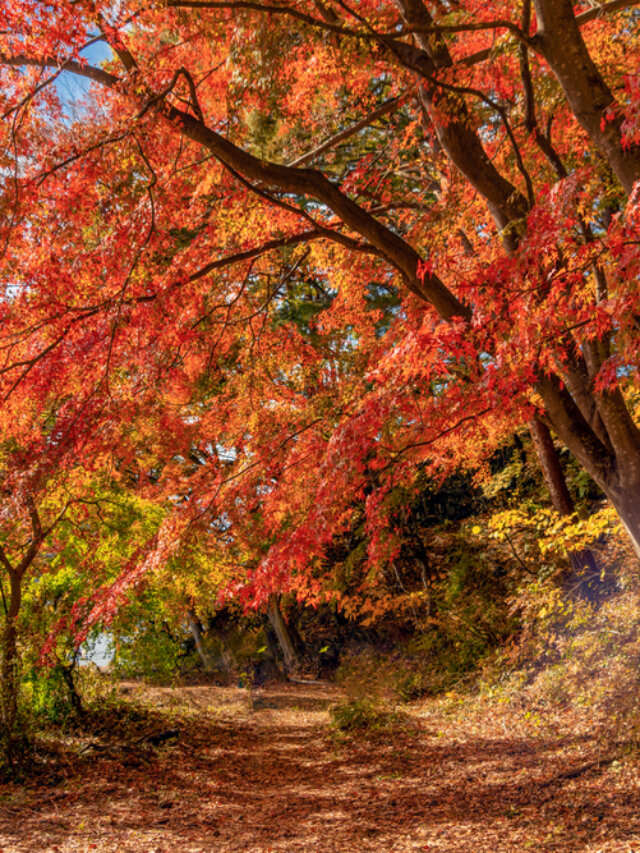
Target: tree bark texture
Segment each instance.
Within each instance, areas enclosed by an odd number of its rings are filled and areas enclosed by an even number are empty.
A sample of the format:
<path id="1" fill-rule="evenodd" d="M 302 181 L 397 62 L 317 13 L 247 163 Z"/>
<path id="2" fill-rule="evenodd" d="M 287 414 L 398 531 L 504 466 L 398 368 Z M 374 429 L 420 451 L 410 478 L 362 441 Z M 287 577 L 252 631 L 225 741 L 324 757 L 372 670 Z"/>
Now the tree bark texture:
<path id="1" fill-rule="evenodd" d="M 10 584 L 9 603 L 5 617 L 6 621 L 2 638 L 2 659 L 0 692 L 2 733 L 4 737 L 4 746 L 9 763 L 12 764 L 18 717 L 19 663 L 17 645 L 17 620 L 20 610 L 22 594 L 20 573 L 14 570 L 9 573 Z"/>
<path id="2" fill-rule="evenodd" d="M 575 511 L 574 503 L 569 491 L 563 469 L 549 429 L 539 418 L 535 417 L 529 422 L 529 429 L 537 456 L 554 508 L 562 516 L 569 516 Z M 582 549 L 570 552 L 569 557 L 572 570 L 571 577 L 566 580 L 571 587 L 577 586 L 581 594 L 590 597 L 589 579 L 593 583 L 594 576 L 599 577 L 599 568 L 597 560 L 591 549 Z M 586 587 L 582 582 L 582 575 L 587 575 L 587 582 Z"/>
<path id="3" fill-rule="evenodd" d="M 282 615 L 279 603 L 279 597 L 274 594 L 269 597 L 267 612 L 268 618 L 277 638 L 283 655 L 286 671 L 293 671 L 299 667 L 299 660 L 292 641 L 289 631 Z"/>

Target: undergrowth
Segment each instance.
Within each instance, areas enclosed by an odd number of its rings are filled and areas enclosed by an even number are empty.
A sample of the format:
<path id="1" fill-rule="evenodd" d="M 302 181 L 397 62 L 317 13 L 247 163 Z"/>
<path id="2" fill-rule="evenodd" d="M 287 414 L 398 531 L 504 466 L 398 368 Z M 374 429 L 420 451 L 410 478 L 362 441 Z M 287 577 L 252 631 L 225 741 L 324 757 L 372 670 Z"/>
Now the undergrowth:
<path id="1" fill-rule="evenodd" d="M 383 707 L 374 700 L 363 698 L 356 698 L 334 705 L 330 710 L 333 730 L 345 734 L 359 734 L 370 733 L 389 728 L 398 722 L 398 714 Z"/>
<path id="2" fill-rule="evenodd" d="M 605 740 L 636 748 L 640 747 L 640 576 L 635 559 L 631 558 L 618 576 L 618 590 L 598 607 L 586 601 L 573 601 L 560 594 L 550 581 L 522 590 L 516 601 L 522 610 L 524 623 L 530 628 L 500 663 L 511 673 L 505 683 L 517 683 L 526 699 L 541 706 L 578 709 L 589 716 L 592 731 Z"/>
<path id="3" fill-rule="evenodd" d="M 473 704 L 473 696 L 485 697 L 512 708 L 526 718 L 544 720 L 545 716 L 570 714 L 603 743 L 622 751 L 640 749 L 640 566 L 623 541 L 611 541 L 601 556 L 608 596 L 595 602 L 571 596 L 554 576 L 526 581 L 509 598 L 510 611 L 520 628 L 509 640 L 485 654 L 477 654 L 472 631 L 466 648 L 462 634 L 453 645 L 427 631 L 394 650 L 381 652 L 370 646 L 354 650 L 344 656 L 336 678 L 345 691 L 347 699 L 331 711 L 334 729 L 354 735 L 378 730 L 391 723 L 398 706 L 407 701 L 424 703 L 428 696 L 455 696 L 456 711 Z"/>

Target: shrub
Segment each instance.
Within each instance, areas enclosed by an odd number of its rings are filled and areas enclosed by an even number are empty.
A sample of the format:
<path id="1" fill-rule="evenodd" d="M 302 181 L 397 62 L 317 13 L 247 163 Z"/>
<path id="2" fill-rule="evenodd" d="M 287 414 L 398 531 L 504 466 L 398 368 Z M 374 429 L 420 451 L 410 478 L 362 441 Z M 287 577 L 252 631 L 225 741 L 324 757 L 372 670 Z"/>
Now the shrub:
<path id="1" fill-rule="evenodd" d="M 627 555 L 626 569 L 620 569 L 618 576 L 619 590 L 598 606 L 582 601 L 573 600 L 562 594 L 551 579 L 530 583 L 521 588 L 513 603 L 521 613 L 523 629 L 513 662 L 517 665 L 517 676 L 524 679 L 530 700 L 558 706 L 570 705 L 583 709 L 589 716 L 590 727 L 607 740 L 612 739 L 630 746 L 640 744 L 640 583 L 635 558 Z M 617 553 L 609 553 L 610 559 L 620 557 Z"/>
<path id="2" fill-rule="evenodd" d="M 330 710 L 333 728 L 343 734 L 367 733 L 386 728 L 396 723 L 398 718 L 396 714 L 386 709 L 371 699 L 361 698 L 346 701 L 333 706 Z"/>
<path id="3" fill-rule="evenodd" d="M 64 677 L 61 667 L 48 668 L 40 666 L 32 666 L 25 674 L 23 682 L 23 689 L 24 701 L 33 716 L 35 725 L 51 723 L 58 725 L 63 725 L 75 716 L 77 710 L 74 706 L 67 682 Z"/>
<path id="4" fill-rule="evenodd" d="M 114 659 L 114 672 L 117 677 L 126 678 L 142 678 L 156 684 L 169 684 L 174 680 L 180 669 L 180 663 L 184 664 L 184 644 L 179 640 L 152 623 L 143 623 L 119 638 Z"/>

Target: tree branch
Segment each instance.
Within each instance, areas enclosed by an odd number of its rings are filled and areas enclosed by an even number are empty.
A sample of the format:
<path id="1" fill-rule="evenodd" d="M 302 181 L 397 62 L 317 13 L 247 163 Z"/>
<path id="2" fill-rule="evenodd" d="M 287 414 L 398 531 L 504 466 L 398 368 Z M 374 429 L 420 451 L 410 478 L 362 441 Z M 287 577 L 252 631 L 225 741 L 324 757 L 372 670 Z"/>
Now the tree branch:
<path id="1" fill-rule="evenodd" d="M 12 574 L 15 570 L 13 566 L 9 560 L 3 547 L 0 545 L 0 563 L 2 564 L 9 574 Z"/>
<path id="2" fill-rule="evenodd" d="M 640 0 L 612 0 L 611 2 L 605 3 L 576 15 L 576 21 L 581 26 L 591 21 L 604 16 L 633 7 L 640 4 Z"/>
<path id="3" fill-rule="evenodd" d="M 435 274 L 427 274 L 421 281 L 417 276 L 418 265 L 422 259 L 415 249 L 400 236 L 374 217 L 346 195 L 321 172 L 304 168 L 296 168 L 263 160 L 238 147 L 194 116 L 162 100 L 153 106 L 172 128 L 178 127 L 185 136 L 209 150 L 218 160 L 250 180 L 272 186 L 282 191 L 299 195 L 311 195 L 331 209 L 346 226 L 363 236 L 402 275 L 408 289 L 424 300 L 429 301 L 444 320 L 458 315 L 469 320 L 471 312 L 468 307 L 463 305 Z M 112 88 L 122 90 L 121 80 L 107 72 L 75 62 L 67 62 L 66 69 Z M 10 64 L 26 64 L 49 66 L 54 60 L 39 60 L 15 57 Z"/>
<path id="4" fill-rule="evenodd" d="M 371 125 L 380 118 L 396 110 L 403 102 L 405 95 L 403 94 L 384 101 L 381 105 L 352 125 L 330 137 L 314 149 L 296 158 L 288 163 L 289 166 L 294 167 L 305 165 L 313 160 L 318 156 L 343 141 L 349 138 L 360 130 Z"/>
<path id="5" fill-rule="evenodd" d="M 210 9 L 257 11 L 263 13 L 289 16 L 311 26 L 342 35 L 361 38 L 370 38 L 370 34 L 324 20 L 318 19 L 293 7 L 255 2 L 251 0 L 197 0 L 168 0 L 167 7 L 174 8 Z"/>
<path id="6" fill-rule="evenodd" d="M 103 85 L 114 88 L 121 82 L 119 78 L 102 69 L 74 60 L 66 60 L 61 65 L 55 57 L 36 58 L 21 54 L 10 57 L 0 53 L 0 64 L 16 67 L 26 66 L 35 67 L 48 67 L 70 72 L 78 76 L 90 79 Z"/>
<path id="7" fill-rule="evenodd" d="M 611 0 L 611 2 L 605 3 L 598 7 L 595 7 L 575 16 L 576 21 L 580 27 L 598 18 L 634 7 L 640 4 L 640 0 Z M 495 47 L 493 47 L 483 49 L 458 60 L 456 64 L 470 67 L 480 63 L 491 57 Z M 531 42 L 530 47 L 535 47 L 535 41 Z"/>

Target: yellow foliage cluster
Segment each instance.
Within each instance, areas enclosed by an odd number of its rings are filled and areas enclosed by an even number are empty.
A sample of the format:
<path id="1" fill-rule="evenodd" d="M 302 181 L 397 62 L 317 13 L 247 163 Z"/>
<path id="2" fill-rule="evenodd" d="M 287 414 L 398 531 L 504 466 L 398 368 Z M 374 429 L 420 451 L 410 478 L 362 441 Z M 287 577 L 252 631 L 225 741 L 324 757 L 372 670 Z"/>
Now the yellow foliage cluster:
<path id="1" fill-rule="evenodd" d="M 621 532 L 621 525 L 613 508 L 607 506 L 585 518 L 581 518 L 575 513 L 569 516 L 562 516 L 553 509 L 543 508 L 531 513 L 522 508 L 513 508 L 493 514 L 488 521 L 488 529 L 490 537 L 499 541 L 506 541 L 514 534 L 528 533 L 535 537 L 541 556 L 563 558 L 574 552 L 590 547 L 603 536 L 615 535 Z M 474 526 L 473 533 L 480 533 L 481 529 Z"/>

